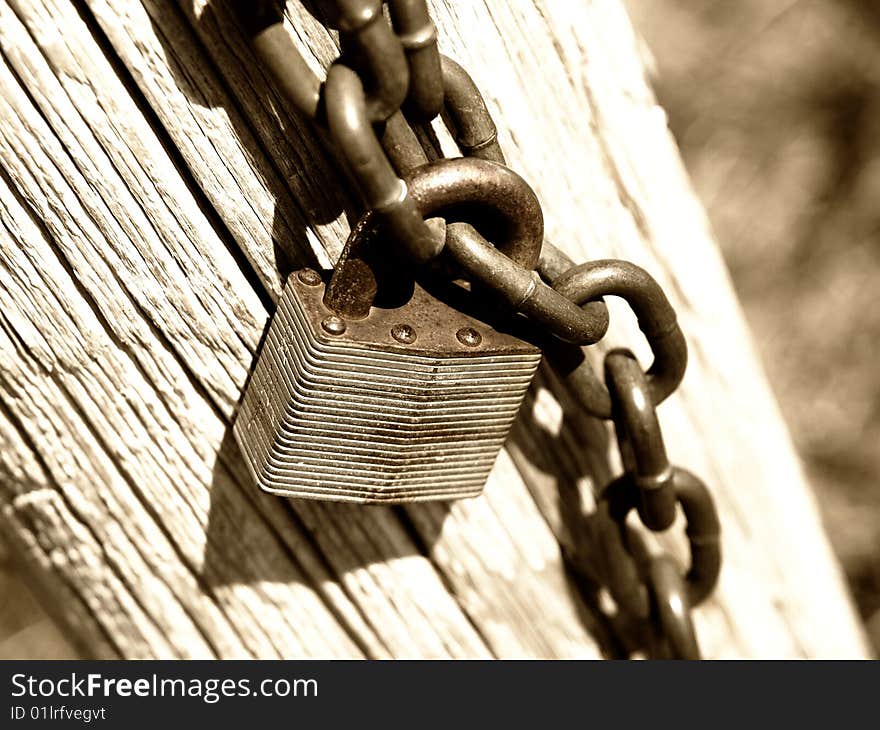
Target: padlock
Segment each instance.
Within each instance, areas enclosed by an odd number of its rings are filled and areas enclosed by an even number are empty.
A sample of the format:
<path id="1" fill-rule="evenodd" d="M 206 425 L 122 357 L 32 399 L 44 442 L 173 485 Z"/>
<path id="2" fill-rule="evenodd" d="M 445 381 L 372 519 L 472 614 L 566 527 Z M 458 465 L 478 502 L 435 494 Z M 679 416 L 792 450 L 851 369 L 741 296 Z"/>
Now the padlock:
<path id="1" fill-rule="evenodd" d="M 465 286 L 447 282 L 416 283 L 391 253 L 393 247 L 379 235 L 362 235 L 369 227 L 365 221 L 354 230 L 329 284 L 315 270 L 305 269 L 289 276 L 238 412 L 233 432 L 257 485 L 267 492 L 293 497 L 369 503 L 390 503 L 470 497 L 479 494 L 498 455 L 542 356 L 539 348 L 515 334 L 515 327 L 495 328 L 495 311 Z M 426 216 L 474 197 L 475 175 L 497 186 L 481 203 L 493 214 L 495 230 L 505 230 L 504 250 L 531 268 L 537 260 L 543 231 L 539 205 L 524 182 L 504 167 L 473 159 L 437 162 L 408 182 Z M 463 304 L 449 305 L 454 290 Z"/>

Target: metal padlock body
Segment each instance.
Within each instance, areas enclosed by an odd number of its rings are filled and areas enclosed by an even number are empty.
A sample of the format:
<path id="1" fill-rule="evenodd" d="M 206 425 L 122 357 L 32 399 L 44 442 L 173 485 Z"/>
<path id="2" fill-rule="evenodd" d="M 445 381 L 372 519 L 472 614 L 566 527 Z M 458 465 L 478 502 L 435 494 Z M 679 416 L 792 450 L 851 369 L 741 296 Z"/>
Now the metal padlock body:
<path id="1" fill-rule="evenodd" d="M 366 503 L 393 503 L 468 497 L 480 494 L 542 356 L 536 347 L 440 302 L 417 286 L 410 301 L 396 309 L 373 308 L 367 318 L 347 321 L 344 333 L 330 334 L 320 323 L 334 313 L 324 305 L 324 284 L 308 284 L 294 274 L 288 280 L 236 419 L 234 433 L 258 486 L 267 492 L 294 497 Z M 391 330 L 404 322 L 416 336 L 406 344 L 395 339 Z M 458 338 L 461 330 L 474 330 L 480 337 Z"/>

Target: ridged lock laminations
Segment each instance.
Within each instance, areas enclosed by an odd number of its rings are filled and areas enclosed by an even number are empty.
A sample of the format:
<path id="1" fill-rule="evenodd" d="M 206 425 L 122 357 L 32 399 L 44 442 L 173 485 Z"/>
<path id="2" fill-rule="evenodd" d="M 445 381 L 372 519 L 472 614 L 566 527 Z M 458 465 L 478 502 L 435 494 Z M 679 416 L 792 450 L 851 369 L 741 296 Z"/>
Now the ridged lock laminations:
<path id="1" fill-rule="evenodd" d="M 448 306 L 417 288 L 408 304 L 395 309 L 374 308 L 366 319 L 345 321 L 344 326 L 326 326 L 333 313 L 323 305 L 324 286 L 289 277 L 240 408 L 233 431 L 256 482 L 265 491 L 292 497 L 368 503 L 381 503 L 458 498 L 479 495 L 505 439 L 541 357 L 539 349 Z"/>

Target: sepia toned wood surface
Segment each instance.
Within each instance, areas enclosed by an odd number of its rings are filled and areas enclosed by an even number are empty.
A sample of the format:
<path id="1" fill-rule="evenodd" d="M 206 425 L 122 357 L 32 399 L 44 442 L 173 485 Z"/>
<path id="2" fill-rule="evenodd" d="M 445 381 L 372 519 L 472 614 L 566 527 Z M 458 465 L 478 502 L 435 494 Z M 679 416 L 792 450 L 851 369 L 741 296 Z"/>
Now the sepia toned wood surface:
<path id="1" fill-rule="evenodd" d="M 79 655 L 107 657 L 594 657 L 618 655 L 624 642 L 603 596 L 589 581 L 599 570 L 592 531 L 593 494 L 615 474 L 618 465 L 607 427 L 581 413 L 543 366 L 481 498 L 392 508 L 286 500 L 258 493 L 250 482 L 229 426 L 286 273 L 303 262 L 327 267 L 336 259 L 356 208 L 323 141 L 279 99 L 233 23 L 227 2 L 0 0 L 0 530 L 39 603 Z M 431 3 L 443 50 L 471 71 L 495 116 L 509 164 L 533 185 L 544 207 L 548 238 L 578 261 L 611 256 L 634 260 L 659 279 L 677 310 L 692 353 L 685 382 L 659 411 L 671 459 L 704 477 L 716 497 L 724 531 L 725 564 L 716 595 L 694 614 L 703 652 L 710 657 L 858 657 L 866 647 L 786 431 L 757 360 L 723 264 L 648 83 L 638 40 L 617 0 L 591 2 L 440 0 Z M 288 3 L 289 31 L 318 71 L 337 55 L 335 40 L 301 4 Z M 608 346 L 626 344 L 648 361 L 635 320 L 614 302 Z M 680 528 L 659 540 L 686 560 Z"/>

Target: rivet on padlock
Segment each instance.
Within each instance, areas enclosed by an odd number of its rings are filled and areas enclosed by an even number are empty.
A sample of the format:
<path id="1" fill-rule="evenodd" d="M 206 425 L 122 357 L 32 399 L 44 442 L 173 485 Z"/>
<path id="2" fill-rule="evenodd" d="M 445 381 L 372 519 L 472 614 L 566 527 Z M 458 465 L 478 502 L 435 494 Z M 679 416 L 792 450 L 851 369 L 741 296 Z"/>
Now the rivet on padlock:
<path id="1" fill-rule="evenodd" d="M 293 497 L 374 503 L 461 498 L 479 494 L 498 455 L 542 355 L 534 345 L 489 325 L 492 316 L 478 309 L 457 310 L 425 290 L 454 286 L 448 282 L 418 283 L 393 253 L 392 243 L 373 233 L 368 215 L 354 229 L 327 287 L 316 272 L 304 270 L 288 278 L 233 430 L 257 484 L 266 491 Z M 425 216 L 476 197 L 475 170 L 486 176 L 482 203 L 505 240 L 498 246 L 530 267 L 537 261 L 544 232 L 538 204 L 528 186 L 506 168 L 477 160 L 457 160 L 426 166 L 410 182 Z M 523 202 L 534 215 L 522 223 Z M 466 166 L 473 174 L 460 174 Z"/>

